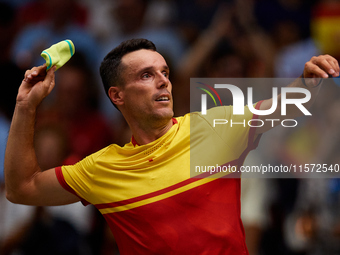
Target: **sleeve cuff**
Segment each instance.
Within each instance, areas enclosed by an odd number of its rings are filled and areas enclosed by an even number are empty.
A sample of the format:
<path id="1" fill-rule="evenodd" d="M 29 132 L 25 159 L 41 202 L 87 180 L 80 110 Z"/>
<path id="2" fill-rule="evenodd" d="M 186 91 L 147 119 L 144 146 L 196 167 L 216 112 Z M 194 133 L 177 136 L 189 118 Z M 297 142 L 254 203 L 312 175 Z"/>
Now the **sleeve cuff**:
<path id="1" fill-rule="evenodd" d="M 80 198 L 81 201 L 84 206 L 86 206 L 90 203 L 78 195 L 67 183 L 62 172 L 62 167 L 60 166 L 55 168 L 55 172 L 58 180 L 61 186 L 66 190 L 74 195 L 75 195 Z"/>

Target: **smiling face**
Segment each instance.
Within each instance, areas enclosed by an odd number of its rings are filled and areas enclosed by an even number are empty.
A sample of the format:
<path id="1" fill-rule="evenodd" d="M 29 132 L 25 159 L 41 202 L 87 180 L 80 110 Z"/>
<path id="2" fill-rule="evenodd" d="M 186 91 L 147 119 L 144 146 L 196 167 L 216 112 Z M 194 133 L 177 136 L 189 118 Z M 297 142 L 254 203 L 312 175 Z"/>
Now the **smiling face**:
<path id="1" fill-rule="evenodd" d="M 122 59 L 122 63 L 123 70 L 121 74 L 124 84 L 118 87 L 114 87 L 110 88 L 111 98 L 121 111 L 127 121 L 144 121 L 145 124 L 156 121 L 161 125 L 170 120 L 173 116 L 172 85 L 169 79 L 169 69 L 163 57 L 156 51 L 142 49 L 126 54 Z"/>

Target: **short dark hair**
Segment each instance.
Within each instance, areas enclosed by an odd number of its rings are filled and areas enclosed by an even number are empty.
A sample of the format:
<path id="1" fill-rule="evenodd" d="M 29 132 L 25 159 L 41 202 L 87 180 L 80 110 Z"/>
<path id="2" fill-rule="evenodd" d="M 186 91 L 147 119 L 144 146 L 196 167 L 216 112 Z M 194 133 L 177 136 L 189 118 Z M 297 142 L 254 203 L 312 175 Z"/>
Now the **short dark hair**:
<path id="1" fill-rule="evenodd" d="M 145 49 L 149 50 L 156 51 L 156 47 L 153 42 L 146 39 L 131 39 L 121 43 L 121 44 L 109 52 L 105 57 L 101 64 L 100 69 L 100 74 L 104 87 L 106 93 L 109 97 L 108 92 L 110 87 L 122 85 L 124 82 L 121 76 L 122 69 L 121 60 L 123 56 L 127 54 L 138 50 Z"/>

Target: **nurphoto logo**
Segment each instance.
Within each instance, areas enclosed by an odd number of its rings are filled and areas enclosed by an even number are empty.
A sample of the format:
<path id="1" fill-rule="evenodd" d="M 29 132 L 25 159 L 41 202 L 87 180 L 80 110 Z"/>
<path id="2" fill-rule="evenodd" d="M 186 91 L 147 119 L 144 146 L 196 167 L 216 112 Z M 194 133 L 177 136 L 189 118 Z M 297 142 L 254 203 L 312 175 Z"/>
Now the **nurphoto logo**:
<path id="1" fill-rule="evenodd" d="M 305 116 L 312 115 L 304 106 L 303 104 L 308 102 L 311 98 L 311 94 L 309 90 L 304 88 L 290 87 L 284 87 L 280 88 L 276 87 L 272 87 L 272 104 L 269 110 L 259 110 L 254 107 L 253 92 L 253 87 L 247 87 L 247 104 L 250 111 L 254 114 L 260 116 L 269 116 L 274 113 L 278 106 L 278 102 L 280 102 L 281 116 L 287 116 L 287 105 L 295 105 Z M 205 83 L 197 82 L 197 83 L 205 86 L 207 88 L 196 87 L 206 93 L 201 94 L 201 111 L 202 115 L 207 115 L 207 95 L 209 95 L 217 107 L 217 103 L 215 97 L 216 96 L 221 106 L 222 102 L 220 95 L 227 90 L 231 93 L 233 104 L 233 115 L 244 115 L 245 97 L 243 92 L 238 86 L 231 84 L 214 84 L 213 87 Z M 214 119 L 213 126 L 220 125 L 230 124 L 231 126 L 236 125 L 247 125 L 253 127 L 260 127 L 264 125 L 265 121 L 270 122 L 274 126 L 276 121 L 280 121 L 283 127 L 295 127 L 299 123 L 294 119 L 273 119 L 269 118 L 264 120 L 260 119 L 253 119 L 246 122 L 246 120 L 239 122 L 232 122 L 232 120 L 220 119 Z M 295 98 L 288 98 L 286 95 L 290 93 L 301 94 L 303 97 Z M 216 89 L 220 89 L 220 94 L 217 92 Z M 280 89 L 280 101 L 278 90 Z M 209 89 L 213 92 L 211 93 L 208 89 Z"/>

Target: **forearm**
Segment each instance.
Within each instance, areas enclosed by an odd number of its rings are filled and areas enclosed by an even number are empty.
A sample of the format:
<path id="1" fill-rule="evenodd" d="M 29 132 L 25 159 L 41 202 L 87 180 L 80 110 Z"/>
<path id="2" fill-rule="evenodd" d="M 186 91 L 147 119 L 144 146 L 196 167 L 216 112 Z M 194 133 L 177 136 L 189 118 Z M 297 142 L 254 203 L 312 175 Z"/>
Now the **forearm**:
<path id="1" fill-rule="evenodd" d="M 257 134 L 263 133 L 269 130 L 280 123 L 283 119 L 294 119 L 298 117 L 306 115 L 311 114 L 309 110 L 315 101 L 322 85 L 317 83 L 315 85 L 311 79 L 305 80 L 305 84 L 303 81 L 302 76 L 292 82 L 285 88 L 281 88 L 281 92 L 277 98 L 277 106 L 275 110 L 272 114 L 268 115 L 262 115 L 258 117 L 263 120 L 270 119 L 277 120 L 273 123 L 266 122 L 266 124 L 256 129 Z M 267 110 L 272 108 L 273 104 L 273 98 L 262 101 L 260 108 L 260 110 Z M 300 91 L 292 91 L 296 88 L 301 89 Z"/>
<path id="2" fill-rule="evenodd" d="M 301 88 L 306 91 L 307 94 L 309 90 L 310 95 L 310 99 L 306 102 L 302 106 L 308 110 L 309 109 L 310 109 L 312 105 L 313 105 L 322 86 L 322 82 L 321 78 L 315 79 L 310 78 L 306 78 L 306 79 L 301 76 L 293 82 L 287 86 L 289 87 L 296 88 Z M 283 117 L 292 119 L 294 118 L 299 117 L 304 115 L 302 111 L 294 104 L 288 104 L 286 108 L 287 115 Z M 305 98 L 307 95 L 304 93 L 287 93 L 286 98 L 289 99 L 298 99 Z M 279 106 L 281 106 L 281 100 L 282 94 L 280 94 L 279 97 Z"/>
<path id="3" fill-rule="evenodd" d="M 328 55 L 322 55 L 317 57 L 313 57 L 305 64 L 304 69 L 302 76 L 293 82 L 290 87 L 302 88 L 309 91 L 310 95 L 310 99 L 304 103 L 304 106 L 307 110 L 311 107 L 315 100 L 320 89 L 323 79 L 330 77 L 339 77 L 339 66 L 338 61 L 334 58 Z M 289 118 L 294 118 L 302 115 L 301 111 L 292 105 L 287 108 L 287 112 L 289 112 Z M 298 98 L 300 94 L 300 98 L 307 96 L 303 93 L 291 93 L 291 98 Z M 278 115 L 278 113 L 275 114 Z"/>
<path id="4" fill-rule="evenodd" d="M 54 168 L 41 170 L 38 164 L 34 146 L 34 132 L 36 111 L 39 105 L 42 101 L 52 90 L 55 84 L 54 79 L 54 75 L 55 67 L 53 67 L 46 72 L 46 65 L 34 67 L 30 70 L 26 71 L 25 76 L 18 91 L 17 102 L 13 117 L 8 139 L 5 157 L 5 180 L 6 196 L 11 202 L 32 205 L 39 205 L 43 206 L 67 204 L 79 201 L 78 197 L 67 191 L 61 186 L 55 173 Z"/>
<path id="5" fill-rule="evenodd" d="M 6 192 L 9 199 L 13 200 L 16 195 L 19 195 L 24 192 L 24 188 L 29 185 L 29 182 L 34 178 L 32 177 L 41 171 L 38 165 L 34 148 L 34 130 L 36 110 L 34 108 L 24 105 L 17 104 L 13 116 L 8 138 L 5 156 L 5 162 L 4 166 L 5 172 L 5 178 Z"/>

